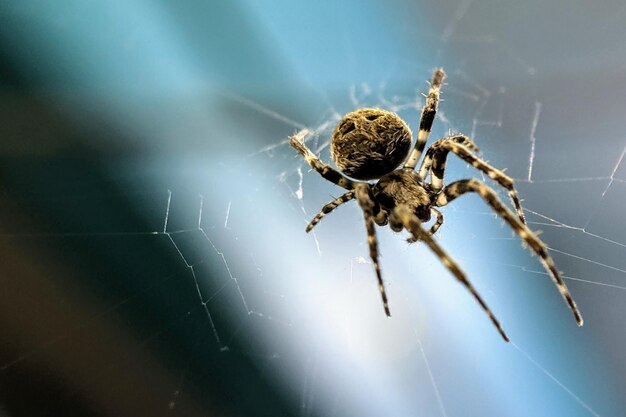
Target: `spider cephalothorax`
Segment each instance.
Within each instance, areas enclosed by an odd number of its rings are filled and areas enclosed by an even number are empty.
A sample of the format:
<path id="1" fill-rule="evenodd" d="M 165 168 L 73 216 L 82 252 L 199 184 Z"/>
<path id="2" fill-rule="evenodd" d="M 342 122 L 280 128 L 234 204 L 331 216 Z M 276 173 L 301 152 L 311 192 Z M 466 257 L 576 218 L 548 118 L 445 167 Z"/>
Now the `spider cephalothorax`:
<path id="1" fill-rule="evenodd" d="M 411 233 L 413 242 L 421 240 L 439 257 L 454 276 L 462 283 L 484 310 L 505 340 L 509 340 L 499 322 L 457 264 L 439 245 L 433 237 L 443 223 L 443 215 L 435 207 L 443 207 L 460 196 L 472 192 L 478 194 L 518 235 L 539 258 L 581 327 L 583 319 L 566 285 L 558 272 L 545 244 L 527 227 L 521 204 L 511 178 L 474 154 L 479 149 L 468 137 L 460 134 L 439 139 L 428 148 L 418 170 L 415 169 L 423 151 L 436 114 L 440 90 L 446 73 L 436 68 L 422 113 L 417 140 L 410 154 L 411 132 L 405 122 L 395 113 L 379 109 L 360 109 L 349 113 L 340 120 L 331 138 L 331 155 L 338 168 L 348 176 L 359 180 L 378 179 L 375 183 L 353 181 L 324 163 L 305 146 L 304 139 L 309 131 L 304 130 L 290 137 L 290 143 L 322 177 L 344 188 L 348 191 L 324 206 L 305 229 L 308 233 L 327 214 L 343 203 L 356 199 L 364 214 L 370 254 L 377 278 L 385 312 L 390 315 L 385 288 L 379 264 L 375 225 L 383 226 L 389 224 L 391 229 L 398 232 L 405 229 Z M 470 179 L 455 181 L 444 188 L 443 179 L 447 156 L 451 152 L 472 165 L 507 190 L 516 210 L 516 215 L 504 205 L 493 190 L 481 181 Z M 430 220 L 432 213 L 437 219 L 428 231 L 421 224 Z"/>
<path id="2" fill-rule="evenodd" d="M 396 206 L 403 205 L 408 208 L 417 216 L 420 221 L 425 222 L 429 221 L 431 217 L 432 196 L 423 185 L 418 175 L 414 170 L 408 169 L 397 169 L 381 177 L 372 190 L 375 199 L 385 211 L 391 212 Z"/>

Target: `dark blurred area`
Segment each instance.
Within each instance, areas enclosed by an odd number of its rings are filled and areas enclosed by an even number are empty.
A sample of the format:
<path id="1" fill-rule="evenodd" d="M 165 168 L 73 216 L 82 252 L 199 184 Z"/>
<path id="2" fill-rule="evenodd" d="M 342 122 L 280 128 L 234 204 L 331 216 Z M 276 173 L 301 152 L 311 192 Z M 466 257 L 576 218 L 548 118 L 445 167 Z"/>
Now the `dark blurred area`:
<path id="1" fill-rule="evenodd" d="M 100 169 L 117 157 L 137 162 L 160 151 L 133 145 L 124 132 L 112 126 L 106 116 L 98 113 L 97 103 L 84 99 L 84 93 L 60 74 L 56 83 L 44 78 L 34 80 L 32 68 L 25 72 L 6 41 L 0 47 L 0 247 L 0 416 L 63 416 L 210 415 L 214 416 L 291 415 L 294 409 L 251 359 L 220 351 L 187 268 L 165 234 L 155 237 L 151 231 L 162 229 L 168 189 L 124 191 L 126 178 Z M 16 37 L 8 32 L 19 28 L 28 33 L 27 23 L 4 11 L 2 15 L 2 39 Z M 86 105 L 72 115 L 62 103 L 66 100 L 83 100 Z M 229 325 L 219 312 L 212 317 L 218 327 Z M 92 121 L 76 120 L 81 114 L 90 114 Z M 30 62 L 45 67 L 49 62 L 34 59 Z M 38 76 L 47 73 L 43 68 L 35 68 Z M 246 342 L 234 338 L 233 347 Z"/>

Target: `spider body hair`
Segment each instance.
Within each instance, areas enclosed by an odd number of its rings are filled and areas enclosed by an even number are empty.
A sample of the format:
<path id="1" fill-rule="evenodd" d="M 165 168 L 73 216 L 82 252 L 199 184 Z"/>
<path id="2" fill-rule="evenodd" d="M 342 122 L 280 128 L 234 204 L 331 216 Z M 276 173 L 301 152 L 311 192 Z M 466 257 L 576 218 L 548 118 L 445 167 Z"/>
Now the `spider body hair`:
<path id="1" fill-rule="evenodd" d="M 392 112 L 374 108 L 362 108 L 345 115 L 336 126 L 331 139 L 331 156 L 337 167 L 348 176 L 360 180 L 377 179 L 395 169 L 405 160 L 411 147 L 412 135 L 410 128 L 399 116 Z"/>

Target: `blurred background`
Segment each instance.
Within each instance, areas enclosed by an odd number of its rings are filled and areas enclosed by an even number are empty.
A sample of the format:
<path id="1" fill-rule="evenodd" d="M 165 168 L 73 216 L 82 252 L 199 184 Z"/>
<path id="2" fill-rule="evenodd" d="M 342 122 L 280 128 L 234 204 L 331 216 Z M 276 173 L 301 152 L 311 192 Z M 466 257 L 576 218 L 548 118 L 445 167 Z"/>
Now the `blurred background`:
<path id="1" fill-rule="evenodd" d="M 626 331 L 622 322 L 626 312 L 625 132 L 626 88 L 626 7 L 620 0 L 594 2 L 451 0 L 435 2 L 401 1 L 182 1 L 3 1 L 0 17 L 0 416 L 619 416 L 626 415 Z M 393 318 L 385 318 L 368 254 L 362 214 L 355 203 L 345 204 L 306 235 L 303 228 L 319 209 L 342 191 L 313 173 L 287 144 L 288 136 L 305 127 L 313 130 L 306 143 L 329 162 L 328 139 L 340 115 L 362 106 L 380 107 L 400 113 L 416 133 L 427 80 L 438 65 L 449 73 L 430 141 L 454 131 L 473 136 L 486 160 L 515 177 L 531 228 L 539 230 L 587 321 L 578 327 L 540 263 L 477 196 L 463 197 L 446 208 L 438 240 L 461 265 L 507 330 L 513 343 L 504 343 L 480 308 L 428 249 L 386 229 L 378 229 L 381 260 Z M 445 181 L 482 175 L 451 156 Z"/>

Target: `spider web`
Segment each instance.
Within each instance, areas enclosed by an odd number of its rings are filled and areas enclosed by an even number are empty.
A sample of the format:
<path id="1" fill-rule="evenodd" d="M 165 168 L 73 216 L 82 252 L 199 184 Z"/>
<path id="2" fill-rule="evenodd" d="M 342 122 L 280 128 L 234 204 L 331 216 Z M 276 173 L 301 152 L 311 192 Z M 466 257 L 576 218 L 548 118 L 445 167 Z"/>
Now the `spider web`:
<path id="1" fill-rule="evenodd" d="M 610 91 L 613 79 L 587 81 L 587 67 L 569 72 L 530 60 L 529 45 L 504 36 L 499 28 L 476 30 L 477 23 L 492 5 L 470 0 L 446 3 L 438 12 L 438 32 L 427 37 L 435 51 L 432 63 L 395 58 L 381 71 L 320 89 L 313 75 L 306 88 L 265 95 L 226 86 L 207 91 L 230 145 L 210 147 L 211 156 L 170 155 L 149 160 L 121 159 L 104 163 L 107 181 L 74 180 L 59 174 L 59 184 L 28 188 L 20 198 L 46 221 L 24 219 L 18 209 L 5 207 L 2 239 L 9 248 L 37 248 L 51 271 L 31 270 L 22 284 L 6 277 L 7 298 L 24 291 L 36 302 L 2 314 L 10 321 L 30 323 L 29 332 L 8 334 L 0 368 L 3 381 L 11 381 L 41 363 L 63 378 L 70 399 L 104 392 L 93 401 L 113 415 L 127 414 L 123 390 L 131 386 L 155 416 L 174 412 L 187 416 L 214 407 L 245 412 L 251 409 L 231 404 L 255 391 L 272 399 L 278 389 L 287 406 L 256 397 L 253 407 L 271 415 L 283 407 L 296 415 L 419 415 L 619 415 L 626 407 L 620 395 L 626 385 L 625 336 L 623 329 L 626 232 L 622 211 L 626 197 L 626 141 L 615 123 L 624 104 L 619 94 L 600 94 L 597 90 Z M 450 132 L 464 132 L 475 138 L 483 157 L 515 178 L 529 222 L 545 241 L 586 319 L 586 326 L 578 330 L 540 264 L 478 199 L 464 197 L 447 207 L 439 241 L 462 266 L 506 328 L 514 343 L 505 345 L 472 300 L 427 249 L 385 229 L 377 229 L 393 318 L 385 319 L 367 251 L 362 215 L 356 204 L 347 204 L 323 220 L 309 237 L 303 228 L 320 207 L 341 192 L 310 170 L 288 145 L 288 135 L 304 127 L 313 131 L 306 144 L 328 162 L 328 136 L 343 113 L 368 105 L 395 111 L 416 130 L 432 66 L 441 64 L 449 74 L 430 142 Z M 464 177 L 485 177 L 451 156 L 445 183 Z M 107 370 L 79 360 L 71 367 L 64 366 L 66 356 L 96 358 L 99 352 L 114 366 Z M 148 368 L 150 374 L 98 391 L 99 383 L 142 374 Z M 340 53 L 360 58 L 359 49 L 347 36 Z M 62 266 L 64 260 L 71 264 L 70 273 L 88 281 L 78 286 Z M 591 118 L 579 108 L 594 105 L 603 109 Z M 74 259 L 98 252 L 107 262 Z M 417 29 L 409 25 L 396 29 L 410 39 Z M 606 21 L 605 33 L 616 33 L 619 25 Z M 43 211 L 64 220 L 51 224 Z M 277 23 L 272 32 L 280 40 L 283 28 Z M 127 342 L 118 349 L 112 347 L 119 340 Z M 60 324 L 72 316 L 74 325 Z M 148 380 L 152 388 L 137 388 Z"/>

